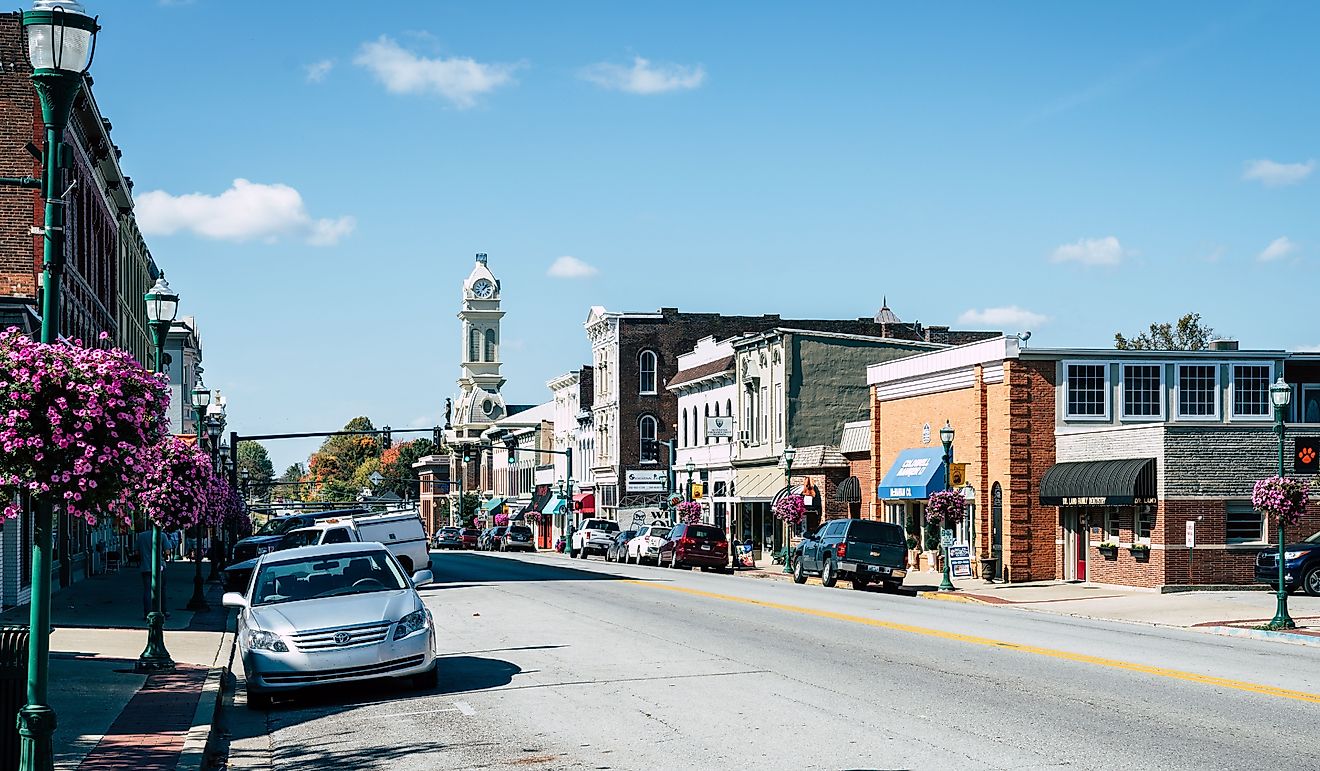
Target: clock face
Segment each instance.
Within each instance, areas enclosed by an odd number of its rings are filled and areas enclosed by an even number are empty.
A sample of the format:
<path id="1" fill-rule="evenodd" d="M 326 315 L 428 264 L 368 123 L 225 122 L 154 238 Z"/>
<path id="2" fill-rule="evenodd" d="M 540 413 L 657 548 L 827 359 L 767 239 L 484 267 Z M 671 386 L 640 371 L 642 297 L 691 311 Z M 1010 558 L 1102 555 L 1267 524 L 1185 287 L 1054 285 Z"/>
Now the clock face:
<path id="1" fill-rule="evenodd" d="M 493 283 L 487 279 L 483 278 L 476 281 L 472 286 L 473 295 L 478 298 L 487 299 L 493 296 L 495 288 Z"/>

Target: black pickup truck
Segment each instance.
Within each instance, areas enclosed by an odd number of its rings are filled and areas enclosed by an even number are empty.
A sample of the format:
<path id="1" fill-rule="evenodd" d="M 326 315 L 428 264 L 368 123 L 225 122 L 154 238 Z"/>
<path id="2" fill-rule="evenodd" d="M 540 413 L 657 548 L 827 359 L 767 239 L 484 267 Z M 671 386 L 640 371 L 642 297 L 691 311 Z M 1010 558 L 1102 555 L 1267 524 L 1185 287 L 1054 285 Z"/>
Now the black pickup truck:
<path id="1" fill-rule="evenodd" d="M 804 583 L 809 575 L 819 575 L 825 587 L 833 587 L 841 577 L 851 579 L 854 589 L 862 589 L 874 582 L 879 582 L 887 590 L 892 590 L 901 584 L 906 575 L 906 537 L 900 525 L 870 520 L 840 519 L 824 523 L 817 532 L 805 536 L 794 553 L 793 577 L 796 583 Z"/>

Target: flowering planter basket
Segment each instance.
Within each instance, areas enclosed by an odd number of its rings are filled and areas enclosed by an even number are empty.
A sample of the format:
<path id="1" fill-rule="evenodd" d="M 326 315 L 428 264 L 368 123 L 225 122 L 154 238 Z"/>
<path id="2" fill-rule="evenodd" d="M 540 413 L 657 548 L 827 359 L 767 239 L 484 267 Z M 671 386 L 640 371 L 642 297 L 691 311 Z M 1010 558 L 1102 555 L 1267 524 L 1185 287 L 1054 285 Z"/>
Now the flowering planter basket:
<path id="1" fill-rule="evenodd" d="M 1284 477 L 1269 477 L 1256 482 L 1253 491 L 1252 503 L 1255 508 L 1275 521 L 1277 526 L 1295 526 L 1307 512 L 1310 489 L 1309 482 L 1300 479 Z"/>
<path id="2" fill-rule="evenodd" d="M 1150 549 L 1132 549 L 1131 554 L 1135 561 L 1142 562 L 1148 562 L 1150 557 Z"/>

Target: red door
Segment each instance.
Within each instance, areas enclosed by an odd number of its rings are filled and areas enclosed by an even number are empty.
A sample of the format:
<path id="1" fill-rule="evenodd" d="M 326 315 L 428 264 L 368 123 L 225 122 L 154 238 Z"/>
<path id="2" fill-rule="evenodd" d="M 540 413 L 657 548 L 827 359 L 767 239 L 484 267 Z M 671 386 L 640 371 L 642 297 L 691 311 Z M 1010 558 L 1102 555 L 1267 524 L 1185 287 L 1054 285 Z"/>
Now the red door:
<path id="1" fill-rule="evenodd" d="M 1087 579 L 1086 560 L 1086 528 L 1083 526 L 1077 529 L 1075 533 L 1076 542 L 1074 546 L 1076 557 L 1076 571 L 1075 576 L 1076 580 L 1083 581 Z"/>

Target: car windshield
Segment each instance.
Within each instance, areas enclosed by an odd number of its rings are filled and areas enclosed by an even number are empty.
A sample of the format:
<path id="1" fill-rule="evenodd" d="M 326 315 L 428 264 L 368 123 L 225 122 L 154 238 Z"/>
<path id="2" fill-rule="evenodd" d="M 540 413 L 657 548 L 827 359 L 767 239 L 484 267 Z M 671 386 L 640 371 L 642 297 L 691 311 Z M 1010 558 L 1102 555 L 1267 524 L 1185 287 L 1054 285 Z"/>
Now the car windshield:
<path id="1" fill-rule="evenodd" d="M 858 541 L 886 545 L 905 545 L 905 539 L 903 530 L 900 526 L 889 523 L 861 520 L 850 523 L 847 537 Z"/>
<path id="2" fill-rule="evenodd" d="M 635 536 L 637 532 L 630 530 L 626 531 L 623 531 L 616 536 L 616 540 L 623 542 L 629 540 Z"/>
<path id="3" fill-rule="evenodd" d="M 319 541 L 321 530 L 310 529 L 312 530 L 298 530 L 291 532 L 285 534 L 281 541 L 281 548 L 292 548 L 303 546 L 316 545 Z"/>
<path id="4" fill-rule="evenodd" d="M 649 528 L 647 534 L 652 537 L 665 538 L 670 530 L 670 527 L 657 527 L 659 526 Z"/>
<path id="5" fill-rule="evenodd" d="M 511 534 L 524 535 L 530 536 L 532 531 L 529 527 L 523 526 L 513 526 L 508 528 L 508 532 Z"/>
<path id="6" fill-rule="evenodd" d="M 276 562 L 264 565 L 254 581 L 253 606 L 363 593 L 404 589 L 408 584 L 384 551 L 340 554 Z"/>
<path id="7" fill-rule="evenodd" d="M 590 520 L 584 525 L 584 529 L 602 530 L 608 532 L 616 532 L 620 530 L 618 523 L 610 520 Z"/>
<path id="8" fill-rule="evenodd" d="M 691 525 L 687 531 L 687 535 L 693 538 L 707 540 L 721 540 L 725 537 L 722 529 L 711 526 Z"/>
<path id="9" fill-rule="evenodd" d="M 449 535 L 455 535 L 460 532 L 458 528 L 448 527 L 442 529 L 442 534 Z"/>
<path id="10" fill-rule="evenodd" d="M 481 531 L 474 529 L 466 529 L 461 532 L 465 536 L 475 537 L 480 535 Z"/>
<path id="11" fill-rule="evenodd" d="M 1318 532 L 1304 540 L 1305 543 L 1320 544 L 1320 532 Z"/>
<path id="12" fill-rule="evenodd" d="M 263 524 L 253 535 L 258 536 L 266 536 L 280 534 L 278 528 L 282 520 L 272 519 Z"/>

